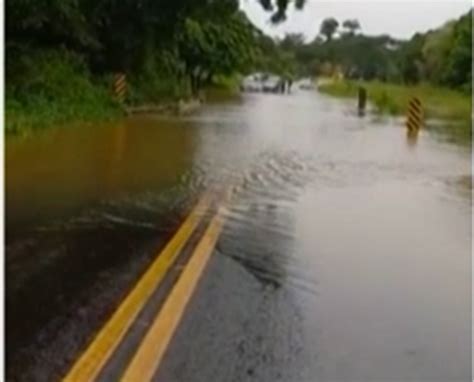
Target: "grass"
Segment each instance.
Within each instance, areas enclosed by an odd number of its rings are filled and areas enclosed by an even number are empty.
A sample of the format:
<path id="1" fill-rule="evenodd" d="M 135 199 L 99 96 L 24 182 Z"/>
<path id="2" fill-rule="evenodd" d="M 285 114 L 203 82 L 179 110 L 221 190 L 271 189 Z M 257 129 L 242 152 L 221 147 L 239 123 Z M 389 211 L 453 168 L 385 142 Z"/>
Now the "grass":
<path id="1" fill-rule="evenodd" d="M 426 118 L 430 118 L 463 121 L 470 121 L 471 117 L 471 97 L 465 94 L 445 88 L 437 87 L 427 84 L 411 86 L 384 83 L 376 81 L 371 82 L 341 81 L 336 82 L 327 82 L 319 87 L 320 91 L 334 96 L 343 97 L 357 97 L 358 87 L 363 85 L 367 90 L 369 100 L 375 105 L 380 112 L 395 115 L 403 115 L 406 113 L 409 100 L 416 95 L 424 105 Z"/>
<path id="2" fill-rule="evenodd" d="M 94 91 L 89 94 L 86 98 L 79 101 L 70 102 L 65 99 L 49 99 L 43 96 L 37 96 L 31 97 L 26 101 L 21 101 L 15 98 L 11 98 L 7 95 L 5 103 L 5 133 L 8 135 L 27 135 L 33 131 L 55 126 L 65 125 L 71 122 L 101 121 L 115 118 L 122 115 L 120 107 L 112 100 L 108 97 Z"/>
<path id="3" fill-rule="evenodd" d="M 215 75 L 211 83 L 206 86 L 203 90 L 206 100 L 219 101 L 230 99 L 232 99 L 240 93 L 240 85 L 242 77 L 240 74 L 236 73 L 236 74 L 224 76 L 225 75 Z"/>
<path id="4" fill-rule="evenodd" d="M 451 139 L 458 141 L 470 142 L 471 136 L 471 119 L 472 101 L 469 95 L 449 89 L 438 87 L 428 84 L 423 84 L 412 86 L 384 83 L 377 81 L 368 82 L 364 81 L 330 81 L 322 83 L 318 88 L 321 92 L 338 97 L 357 97 L 359 86 L 363 86 L 367 89 L 368 99 L 377 109 L 380 113 L 392 115 L 406 115 L 409 100 L 414 96 L 418 97 L 423 103 L 426 120 L 434 119 L 443 120 L 442 124 L 436 124 L 433 129 L 443 133 L 448 133 Z"/>
<path id="5" fill-rule="evenodd" d="M 212 85 L 211 83 L 210 88 L 221 89 L 226 90 L 230 92 L 238 92 L 240 87 L 240 84 L 243 76 L 237 73 L 235 74 L 226 76 L 222 75 L 216 75 L 213 80 Z"/>
<path id="6" fill-rule="evenodd" d="M 27 135 L 32 131 L 52 126 L 68 124 L 69 122 L 102 120 L 112 118 L 120 115 L 120 107 L 113 99 L 110 94 L 109 79 L 103 78 L 101 80 L 95 79 L 89 74 L 80 58 L 61 50 L 34 52 L 30 55 L 25 55 L 8 68 L 5 95 L 5 134 L 10 135 Z"/>
<path id="7" fill-rule="evenodd" d="M 35 131 L 49 127 L 75 125 L 82 122 L 91 122 L 123 116 L 124 107 L 118 103 L 112 93 L 113 74 L 91 74 L 83 57 L 64 48 L 32 50 L 22 46 L 18 46 L 10 52 L 6 68 L 5 109 L 5 134 L 26 136 Z M 145 61 L 141 70 L 127 75 L 127 93 L 126 106 L 159 105 L 176 102 L 180 100 L 192 98 L 189 79 L 185 77 L 176 70 L 176 63 L 170 62 L 157 55 L 150 55 Z M 212 84 L 202 91 L 206 96 L 220 98 L 238 92 L 241 75 L 236 74 L 227 76 L 216 76 Z"/>

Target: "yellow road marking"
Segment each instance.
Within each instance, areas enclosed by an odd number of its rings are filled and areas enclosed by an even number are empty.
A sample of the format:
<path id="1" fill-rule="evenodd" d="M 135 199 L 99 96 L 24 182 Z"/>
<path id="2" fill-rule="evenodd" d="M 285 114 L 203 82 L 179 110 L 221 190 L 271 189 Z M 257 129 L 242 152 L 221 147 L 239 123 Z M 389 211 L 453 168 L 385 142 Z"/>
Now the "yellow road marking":
<path id="1" fill-rule="evenodd" d="M 159 366 L 168 345 L 182 317 L 187 304 L 191 297 L 210 257 L 212 253 L 224 224 L 224 207 L 221 206 L 209 225 L 191 257 L 185 269 L 169 295 L 162 308 L 146 335 L 139 348 L 121 379 L 122 382 L 145 382 L 150 381 Z"/>
<path id="2" fill-rule="evenodd" d="M 173 237 L 168 243 L 117 309 L 86 350 L 76 362 L 62 381 L 67 382 L 89 382 L 95 379 L 113 352 L 117 347 L 127 331 L 153 292 L 159 284 L 198 225 L 211 203 L 211 198 L 209 193 L 202 197 Z"/>

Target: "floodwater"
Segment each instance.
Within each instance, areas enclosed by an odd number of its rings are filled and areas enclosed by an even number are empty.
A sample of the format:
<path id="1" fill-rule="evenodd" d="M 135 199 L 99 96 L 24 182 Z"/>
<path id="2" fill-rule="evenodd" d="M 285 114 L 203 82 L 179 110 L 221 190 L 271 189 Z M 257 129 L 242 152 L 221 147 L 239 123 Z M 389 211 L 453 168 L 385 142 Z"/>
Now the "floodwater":
<path id="1" fill-rule="evenodd" d="M 288 354 L 288 359 L 298 358 L 298 377 L 287 379 L 303 381 L 470 381 L 471 369 L 471 148 L 451 143 L 443 135 L 422 131 L 417 139 L 406 137 L 402 119 L 357 116 L 354 102 L 328 98 L 315 92 L 295 91 L 292 95 L 248 94 L 234 100 L 207 105 L 195 114 L 179 117 L 138 116 L 117 123 L 47 131 L 32 139 L 7 141 L 6 176 L 7 367 L 9 379 L 30 380 L 39 374 L 57 378 L 74 357 L 74 353 L 103 320 L 150 259 L 154 248 L 168 238 L 201 191 L 216 185 L 242 185 L 229 212 L 218 255 L 233 260 L 264 285 L 284 290 L 298 319 L 292 322 L 299 334 L 297 356 Z"/>

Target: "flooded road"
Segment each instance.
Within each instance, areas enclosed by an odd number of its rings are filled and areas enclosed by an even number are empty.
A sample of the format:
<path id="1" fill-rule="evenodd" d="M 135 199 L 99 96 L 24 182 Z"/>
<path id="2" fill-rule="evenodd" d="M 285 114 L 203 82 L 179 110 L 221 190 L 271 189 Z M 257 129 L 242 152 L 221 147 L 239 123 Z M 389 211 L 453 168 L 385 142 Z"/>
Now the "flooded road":
<path id="1" fill-rule="evenodd" d="M 10 381 L 50 381 L 61 377 L 80 351 L 172 233 L 202 191 L 216 185 L 242 183 L 209 266 L 156 376 L 156 381 L 469 381 L 471 372 L 471 158 L 469 148 L 452 144 L 442 137 L 424 130 L 416 142 L 406 137 L 402 119 L 357 116 L 354 102 L 334 100 L 313 92 L 295 92 L 291 95 L 246 95 L 237 100 L 204 106 L 197 114 L 181 117 L 135 117 L 117 124 L 47 131 L 34 139 L 7 142 L 6 167 L 7 374 Z"/>

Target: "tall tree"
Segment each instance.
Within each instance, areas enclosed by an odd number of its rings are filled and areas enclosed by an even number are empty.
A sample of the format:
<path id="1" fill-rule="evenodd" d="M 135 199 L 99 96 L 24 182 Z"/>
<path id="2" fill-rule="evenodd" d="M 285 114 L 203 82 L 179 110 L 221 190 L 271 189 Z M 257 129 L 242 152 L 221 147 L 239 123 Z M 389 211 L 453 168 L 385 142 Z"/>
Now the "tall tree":
<path id="1" fill-rule="evenodd" d="M 281 42 L 280 45 L 283 49 L 290 50 L 294 50 L 304 45 L 304 35 L 300 33 L 288 33 Z"/>
<path id="2" fill-rule="evenodd" d="M 334 18 L 327 18 L 322 21 L 320 28 L 320 33 L 326 37 L 326 41 L 331 41 L 333 36 L 336 32 L 339 26 L 339 22 Z"/>
<path id="3" fill-rule="evenodd" d="M 424 76 L 424 58 L 422 52 L 423 47 L 425 43 L 426 36 L 420 33 L 416 33 L 411 40 L 403 44 L 397 55 L 397 59 L 403 81 L 410 84 L 420 82 Z"/>
<path id="4" fill-rule="evenodd" d="M 447 58 L 446 71 L 443 79 L 441 80 L 446 84 L 455 87 L 457 87 L 469 93 L 471 92 L 472 86 L 472 9 L 458 21 L 454 28 L 453 37 L 453 44 L 450 52 Z"/>
<path id="5" fill-rule="evenodd" d="M 348 19 L 344 21 L 342 25 L 348 35 L 353 36 L 356 32 L 356 31 L 361 29 L 361 27 L 359 21 L 356 19 Z"/>
<path id="6" fill-rule="evenodd" d="M 422 49 L 422 53 L 424 61 L 424 74 L 429 81 L 436 83 L 440 83 L 446 70 L 447 57 L 449 56 L 451 48 L 453 44 L 453 37 L 455 22 L 452 21 L 437 29 L 426 34 L 425 41 Z"/>
<path id="7" fill-rule="evenodd" d="M 203 82 L 210 82 L 214 75 L 222 74 L 229 75 L 236 71 L 245 71 L 254 62 L 256 53 L 255 51 L 254 28 L 243 12 L 230 12 L 211 18 L 209 13 L 206 17 L 196 14 L 194 18 L 186 18 L 178 36 L 178 46 L 179 54 L 184 62 L 186 73 L 190 79 L 193 92 L 197 92 Z"/>

